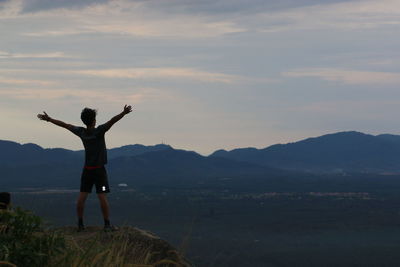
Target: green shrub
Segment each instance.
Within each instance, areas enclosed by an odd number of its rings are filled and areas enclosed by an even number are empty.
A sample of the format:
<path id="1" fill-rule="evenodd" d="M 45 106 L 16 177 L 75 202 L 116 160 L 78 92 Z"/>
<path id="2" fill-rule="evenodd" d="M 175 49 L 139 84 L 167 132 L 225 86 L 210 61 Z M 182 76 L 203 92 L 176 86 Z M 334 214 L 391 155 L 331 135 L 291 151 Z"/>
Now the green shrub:
<path id="1" fill-rule="evenodd" d="M 41 218 L 31 213 L 20 208 L 16 208 L 15 210 L 9 211 L 0 211 L 0 218 L 1 229 L 0 234 L 0 261 L 7 261 L 21 267 L 26 266 L 44 266 L 49 265 L 51 258 L 63 252 L 65 245 L 65 240 L 63 236 L 56 232 L 50 230 L 44 231 L 43 222 Z"/>

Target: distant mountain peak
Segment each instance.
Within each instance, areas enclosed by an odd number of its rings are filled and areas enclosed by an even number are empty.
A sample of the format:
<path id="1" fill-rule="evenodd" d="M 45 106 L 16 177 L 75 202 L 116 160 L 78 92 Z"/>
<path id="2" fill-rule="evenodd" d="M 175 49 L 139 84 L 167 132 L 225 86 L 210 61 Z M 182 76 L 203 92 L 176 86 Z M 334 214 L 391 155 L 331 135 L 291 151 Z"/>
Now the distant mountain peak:
<path id="1" fill-rule="evenodd" d="M 27 143 L 22 145 L 23 147 L 37 150 L 42 150 L 44 149 L 40 146 L 36 144 L 32 143 Z"/>
<path id="2" fill-rule="evenodd" d="M 291 143 L 274 145 L 261 149 L 256 149 L 244 148 L 227 151 L 219 150 L 210 155 L 213 156 L 222 157 L 239 161 L 243 161 L 277 168 L 304 171 L 328 172 L 339 169 L 348 171 L 365 172 L 400 171 L 400 136 L 387 134 L 379 135 L 376 136 L 356 131 L 343 131 L 310 138 Z"/>
<path id="3" fill-rule="evenodd" d="M 172 150 L 174 149 L 170 146 L 165 144 L 159 144 L 147 146 L 139 144 L 136 144 L 132 145 L 126 145 L 121 147 L 109 149 L 108 154 L 110 159 L 120 157 L 129 157 L 151 152 L 168 150 Z"/>

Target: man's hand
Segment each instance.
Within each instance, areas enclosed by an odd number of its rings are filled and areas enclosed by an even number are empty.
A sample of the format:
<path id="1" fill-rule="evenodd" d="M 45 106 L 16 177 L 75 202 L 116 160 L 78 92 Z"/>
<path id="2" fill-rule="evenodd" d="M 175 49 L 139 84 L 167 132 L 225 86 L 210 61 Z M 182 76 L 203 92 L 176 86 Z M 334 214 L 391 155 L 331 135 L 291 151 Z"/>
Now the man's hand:
<path id="1" fill-rule="evenodd" d="M 52 123 L 58 126 L 65 128 L 69 130 L 73 129 L 75 126 L 66 123 L 62 121 L 51 118 L 47 113 L 43 111 L 43 114 L 38 114 L 37 117 L 41 120 L 47 121 Z"/>
<path id="2" fill-rule="evenodd" d="M 107 131 L 117 122 L 121 119 L 127 114 L 131 112 L 132 112 L 132 107 L 129 105 L 125 105 L 124 108 L 124 110 L 119 114 L 110 119 L 107 123 L 104 124 L 105 128 L 104 126 L 105 131 Z"/>
<path id="3" fill-rule="evenodd" d="M 50 121 L 51 118 L 49 117 L 47 113 L 43 111 L 43 114 L 38 114 L 37 116 L 40 120 L 49 121 Z"/>
<path id="4" fill-rule="evenodd" d="M 129 105 L 130 106 L 126 105 L 124 107 L 124 111 L 123 112 L 124 114 L 128 114 L 128 113 L 132 112 L 132 107 Z"/>

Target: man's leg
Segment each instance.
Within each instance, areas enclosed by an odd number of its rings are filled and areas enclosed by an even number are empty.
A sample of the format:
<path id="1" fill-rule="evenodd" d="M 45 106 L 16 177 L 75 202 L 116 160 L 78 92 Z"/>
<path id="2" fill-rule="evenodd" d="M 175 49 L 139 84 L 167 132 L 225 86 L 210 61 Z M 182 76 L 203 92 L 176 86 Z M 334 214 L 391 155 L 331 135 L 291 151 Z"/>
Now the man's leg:
<path id="1" fill-rule="evenodd" d="M 118 230 L 118 228 L 110 224 L 109 215 L 110 211 L 109 204 L 107 199 L 107 195 L 110 191 L 108 182 L 106 169 L 104 167 L 99 169 L 98 170 L 98 179 L 95 184 L 96 184 L 96 192 L 99 199 L 100 204 L 104 220 L 104 230 L 108 232 L 109 231 L 113 231 Z"/>
<path id="2" fill-rule="evenodd" d="M 106 193 L 98 193 L 97 195 L 99 199 L 102 212 L 105 223 L 107 224 L 107 221 L 109 224 L 109 204 L 108 202 Z"/>
<path id="3" fill-rule="evenodd" d="M 83 225 L 83 217 L 85 201 L 86 201 L 88 194 L 87 192 L 80 192 L 77 202 L 77 214 L 79 222 L 79 225 Z"/>

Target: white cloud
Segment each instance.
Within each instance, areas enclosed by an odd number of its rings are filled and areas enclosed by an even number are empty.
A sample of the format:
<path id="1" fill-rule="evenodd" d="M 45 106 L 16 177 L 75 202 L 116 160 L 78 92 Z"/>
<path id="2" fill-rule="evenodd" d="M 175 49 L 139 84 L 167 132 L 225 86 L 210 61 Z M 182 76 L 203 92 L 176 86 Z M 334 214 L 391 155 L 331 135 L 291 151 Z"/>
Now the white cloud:
<path id="1" fill-rule="evenodd" d="M 62 28 L 55 30 L 37 31 L 20 33 L 25 36 L 36 37 L 66 36 L 71 35 L 90 34 L 97 33 L 108 34 L 129 35 L 137 37 L 185 38 L 209 38 L 231 33 L 243 32 L 245 29 L 236 27 L 234 23 L 226 21 L 212 22 L 204 22 L 200 20 L 191 18 L 181 18 L 162 20 L 154 20 L 150 21 L 131 19 L 111 18 L 107 20 L 104 18 L 93 18 L 86 26 L 80 26 L 72 25 L 68 28 Z M 181 22 L 185 20 L 185 24 Z"/>
<path id="2" fill-rule="evenodd" d="M 57 84 L 53 81 L 37 80 L 15 79 L 14 79 L 0 76 L 0 84 L 4 84 L 21 85 L 32 85 L 47 86 Z"/>
<path id="3" fill-rule="evenodd" d="M 31 31 L 19 32 L 23 35 L 34 37 L 71 35 L 95 33 L 130 35 L 138 37 L 183 38 L 210 38 L 227 34 L 248 31 L 270 32 L 317 29 L 327 29 L 336 28 L 349 30 L 356 29 L 369 29 L 384 26 L 393 26 L 400 25 L 400 2 L 396 0 L 364 1 L 327 2 L 320 1 L 320 5 L 307 1 L 303 3 L 286 3 L 280 8 L 275 3 L 264 4 L 258 0 L 257 4 L 246 4 L 253 6 L 245 12 L 241 13 L 239 8 L 245 6 L 245 2 L 235 1 L 235 8 L 226 12 L 217 12 L 203 4 L 190 3 L 175 1 L 171 4 L 174 8 L 162 3 L 156 4 L 151 1 L 137 1 L 119 0 L 97 3 L 91 0 L 91 4 L 78 9 L 66 9 L 62 8 L 63 1 L 57 11 L 45 9 L 34 13 L 20 13 L 15 10 L 23 10 L 23 1 L 16 0 L 14 4 L 10 4 L 0 12 L 0 19 L 4 21 L 8 19 L 30 19 L 34 22 L 52 21 L 43 30 L 43 23 L 39 23 L 41 27 L 30 27 Z M 228 1 L 220 1 L 215 5 L 211 5 L 218 10 L 231 6 Z M 198 5 L 199 11 L 195 12 Z"/>
<path id="4" fill-rule="evenodd" d="M 142 79 L 186 79 L 205 82 L 210 82 L 231 83 L 239 79 L 237 76 L 220 73 L 216 73 L 197 70 L 189 68 L 130 68 L 126 69 L 113 69 L 91 70 L 83 70 L 74 72 L 79 74 L 93 76 L 108 78 L 119 78 Z"/>
<path id="5" fill-rule="evenodd" d="M 71 57 L 66 55 L 62 52 L 57 52 L 37 53 L 11 53 L 3 51 L 0 51 L 0 59 L 19 59 L 24 58 L 22 59 L 29 58 L 39 59 L 56 58 L 66 58 Z"/>
<path id="6" fill-rule="evenodd" d="M 3 97 L 13 99 L 38 100 L 53 100 L 73 97 L 79 99 L 99 101 L 110 103 L 119 103 L 132 102 L 136 103 L 141 101 L 147 96 L 144 92 L 136 93 L 121 93 L 102 91 L 80 90 L 54 89 L 15 89 L 11 90 L 5 89 L 0 89 L 0 96 Z"/>
<path id="7" fill-rule="evenodd" d="M 67 29 L 69 28 L 65 29 L 53 30 L 45 31 L 31 32 L 27 32 L 21 33 L 21 35 L 31 37 L 47 37 L 45 36 L 52 37 L 74 35 L 82 34 L 93 33 L 93 31 L 92 30 L 78 29 Z"/>
<path id="8" fill-rule="evenodd" d="M 208 22 L 198 18 L 186 17 L 170 18 L 146 21 L 141 19 L 137 20 L 127 17 L 123 18 L 113 18 L 115 19 L 106 23 L 97 22 L 90 25 L 86 25 L 86 29 L 92 32 L 128 35 L 143 37 L 169 37 L 192 38 L 203 38 L 214 37 L 230 33 L 240 32 L 244 29 L 236 27 L 234 23 L 227 21 Z"/>
<path id="9" fill-rule="evenodd" d="M 0 14 L 2 20 L 29 19 L 33 22 L 32 26 L 29 31 L 19 32 L 24 36 L 36 37 L 84 34 L 97 33 L 131 35 L 136 37 L 201 38 L 214 37 L 229 33 L 240 32 L 244 30 L 228 19 L 204 15 L 200 16 L 185 13 L 175 14 L 166 13 L 161 9 L 150 9 L 145 2 L 137 1 L 118 0 L 90 5 L 79 9 L 65 9 L 61 8 L 56 11 L 44 9 L 34 13 L 26 13 L 4 12 Z M 43 30 L 43 21 L 52 21 Z M 34 27 L 36 22 L 42 27 Z"/>
<path id="10" fill-rule="evenodd" d="M 314 77 L 325 80 L 330 81 L 336 81 L 348 84 L 363 85 L 373 84 L 392 85 L 400 84 L 400 73 L 390 72 L 361 71 L 355 70 L 342 69 L 332 68 L 306 68 L 304 69 L 299 69 L 286 72 L 282 73 L 283 76 L 292 77 Z"/>

